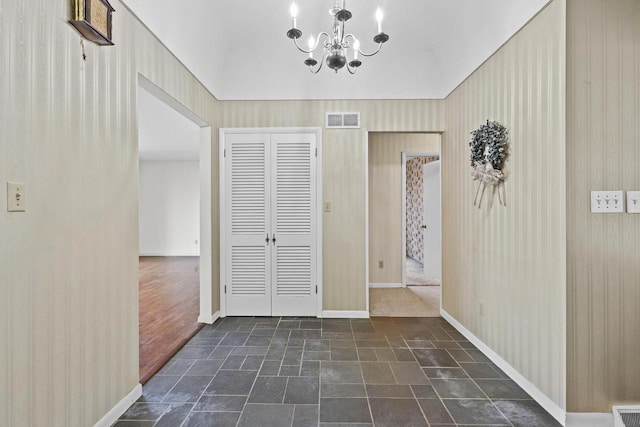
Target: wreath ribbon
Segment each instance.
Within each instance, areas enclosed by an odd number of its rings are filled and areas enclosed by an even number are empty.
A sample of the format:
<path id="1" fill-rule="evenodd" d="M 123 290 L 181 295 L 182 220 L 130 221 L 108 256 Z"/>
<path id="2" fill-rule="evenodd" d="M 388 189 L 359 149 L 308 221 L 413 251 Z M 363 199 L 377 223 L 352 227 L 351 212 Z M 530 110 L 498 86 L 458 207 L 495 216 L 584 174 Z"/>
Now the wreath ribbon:
<path id="1" fill-rule="evenodd" d="M 506 206 L 506 191 L 504 187 L 504 173 L 498 169 L 494 169 L 491 163 L 482 164 L 480 163 L 476 163 L 471 175 L 472 175 L 473 179 L 479 181 L 473 204 L 480 209 L 486 186 L 491 185 L 497 187 L 499 202 L 501 205 Z"/>

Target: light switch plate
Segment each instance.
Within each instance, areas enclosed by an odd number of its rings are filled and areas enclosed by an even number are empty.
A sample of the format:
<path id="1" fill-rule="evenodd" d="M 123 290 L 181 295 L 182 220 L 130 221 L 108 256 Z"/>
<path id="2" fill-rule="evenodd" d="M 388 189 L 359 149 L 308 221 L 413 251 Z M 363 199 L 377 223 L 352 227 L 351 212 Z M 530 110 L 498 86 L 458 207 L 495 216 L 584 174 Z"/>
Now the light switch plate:
<path id="1" fill-rule="evenodd" d="M 627 191 L 627 213 L 640 213 L 640 191 Z"/>
<path id="2" fill-rule="evenodd" d="M 7 182 L 7 212 L 25 212 L 25 184 L 23 183 Z"/>
<path id="3" fill-rule="evenodd" d="M 624 211 L 623 191 L 591 191 L 591 213 L 623 213 Z"/>
<path id="4" fill-rule="evenodd" d="M 324 204 L 324 212 L 331 212 L 332 207 L 330 202 L 325 201 Z"/>

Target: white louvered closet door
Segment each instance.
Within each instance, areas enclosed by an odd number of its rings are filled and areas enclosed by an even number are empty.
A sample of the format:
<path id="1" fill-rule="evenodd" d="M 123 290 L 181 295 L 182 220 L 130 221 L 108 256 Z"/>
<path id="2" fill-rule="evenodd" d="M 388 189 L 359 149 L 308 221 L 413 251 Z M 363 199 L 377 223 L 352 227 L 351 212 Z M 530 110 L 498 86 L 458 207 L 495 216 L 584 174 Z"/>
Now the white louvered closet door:
<path id="1" fill-rule="evenodd" d="M 269 192 L 270 172 L 270 136 L 266 134 L 228 134 L 225 139 L 226 156 L 225 179 L 226 187 L 225 202 L 226 234 L 225 263 L 226 309 L 227 315 L 250 315 L 271 316 L 271 269 L 270 196 Z"/>
<path id="2" fill-rule="evenodd" d="M 316 205 L 315 134 L 271 134 L 271 210 L 271 231 L 276 240 L 272 245 L 271 275 L 272 279 L 272 316 L 313 316 L 317 315 L 316 274 L 316 250 Z"/>

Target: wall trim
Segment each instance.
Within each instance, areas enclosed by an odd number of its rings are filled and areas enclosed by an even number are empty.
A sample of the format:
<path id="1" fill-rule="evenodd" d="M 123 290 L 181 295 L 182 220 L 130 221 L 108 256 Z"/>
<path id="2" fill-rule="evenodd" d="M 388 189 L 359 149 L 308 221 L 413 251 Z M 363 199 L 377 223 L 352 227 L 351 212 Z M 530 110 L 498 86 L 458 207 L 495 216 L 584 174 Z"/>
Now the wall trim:
<path id="1" fill-rule="evenodd" d="M 441 308 L 440 313 L 446 320 L 481 351 L 537 402 L 559 422 L 565 426 L 566 412 L 548 397 L 499 355 L 459 322 L 445 310 Z"/>
<path id="2" fill-rule="evenodd" d="M 368 287 L 371 288 L 401 288 L 406 287 L 401 283 L 369 283 Z"/>
<path id="3" fill-rule="evenodd" d="M 151 257 L 200 257 L 200 253 L 173 253 L 169 254 L 165 253 L 146 253 L 148 252 L 142 253 L 142 252 L 138 255 L 142 257 L 148 256 Z"/>
<path id="4" fill-rule="evenodd" d="M 129 394 L 122 399 L 93 426 L 96 427 L 109 427 L 113 424 L 119 419 L 121 415 L 125 413 L 128 408 L 137 400 L 142 396 L 142 385 L 138 383 Z"/>
<path id="5" fill-rule="evenodd" d="M 359 311 L 327 310 L 323 310 L 322 313 L 322 317 L 325 318 L 369 318 L 369 311 Z"/>
<path id="6" fill-rule="evenodd" d="M 610 413 L 566 413 L 566 427 L 614 427 L 613 415 Z"/>
<path id="7" fill-rule="evenodd" d="M 216 311 L 216 312 L 210 315 L 204 314 L 200 314 L 198 318 L 198 322 L 200 323 L 211 324 L 215 323 L 221 316 L 221 312 L 220 311 Z"/>

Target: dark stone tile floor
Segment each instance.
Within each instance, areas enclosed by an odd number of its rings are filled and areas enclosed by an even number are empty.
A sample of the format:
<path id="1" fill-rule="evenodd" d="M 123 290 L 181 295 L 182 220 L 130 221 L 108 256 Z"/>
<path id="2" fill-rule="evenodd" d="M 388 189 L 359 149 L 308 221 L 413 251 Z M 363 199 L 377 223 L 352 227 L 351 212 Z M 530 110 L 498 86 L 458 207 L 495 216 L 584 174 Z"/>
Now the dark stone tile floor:
<path id="1" fill-rule="evenodd" d="M 353 319 L 273 318 L 228 317 L 205 327 L 158 372 L 143 388 L 143 397 L 133 404 L 114 426 L 119 427 L 199 427 L 220 426 L 241 427 L 372 426 L 389 427 L 412 426 L 418 427 L 471 426 L 551 427 L 560 425 L 505 374 L 442 318 L 387 318 Z"/>

